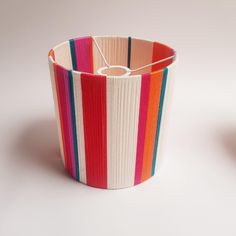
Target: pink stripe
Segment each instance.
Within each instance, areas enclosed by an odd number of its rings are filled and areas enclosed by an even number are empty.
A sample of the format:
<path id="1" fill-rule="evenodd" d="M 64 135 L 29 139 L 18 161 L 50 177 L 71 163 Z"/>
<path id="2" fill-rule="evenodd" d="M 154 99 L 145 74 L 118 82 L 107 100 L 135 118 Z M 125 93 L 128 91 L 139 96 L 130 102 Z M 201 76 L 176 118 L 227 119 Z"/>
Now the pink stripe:
<path id="1" fill-rule="evenodd" d="M 70 106 L 69 85 L 68 71 L 57 65 L 56 66 L 56 79 L 58 86 L 58 92 L 60 101 L 62 121 L 63 123 L 63 130 L 65 141 L 65 145 L 64 149 L 66 150 L 66 157 L 68 165 L 68 170 L 70 174 L 74 177 L 76 177 L 75 164 L 75 158 L 73 144 L 72 123 L 71 110 Z"/>
<path id="2" fill-rule="evenodd" d="M 77 65 L 77 70 L 84 72 L 93 73 L 93 61 L 92 54 L 93 56 L 92 49 L 92 38 L 90 37 L 83 37 L 74 40 L 75 46 L 76 61 Z"/>
<path id="3" fill-rule="evenodd" d="M 142 74 L 141 89 L 140 102 L 139 117 L 138 136 L 137 144 L 136 159 L 135 178 L 134 183 L 135 185 L 140 183 L 141 181 L 142 167 L 143 160 L 144 146 L 145 136 L 146 124 L 147 116 L 148 100 L 149 96 L 150 80 L 150 74 L 144 74 L 143 76 Z"/>

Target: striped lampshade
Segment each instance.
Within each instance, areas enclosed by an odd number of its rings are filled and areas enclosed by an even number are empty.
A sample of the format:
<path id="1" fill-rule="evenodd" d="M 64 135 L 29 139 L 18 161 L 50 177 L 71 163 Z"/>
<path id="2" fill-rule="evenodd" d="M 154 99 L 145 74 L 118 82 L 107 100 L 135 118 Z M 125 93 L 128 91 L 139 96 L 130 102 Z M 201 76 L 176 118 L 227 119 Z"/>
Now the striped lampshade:
<path id="1" fill-rule="evenodd" d="M 61 155 L 65 168 L 72 177 L 82 183 L 95 187 L 107 189 L 115 189 L 133 186 L 143 182 L 154 175 L 157 158 L 157 154 L 161 125 L 163 123 L 162 114 L 166 106 L 166 94 L 169 82 L 173 80 L 172 71 L 175 51 L 169 47 L 160 43 L 128 37 L 93 37 L 89 36 L 74 39 L 64 42 L 49 51 L 49 62 L 56 115 L 58 127 Z M 111 65 L 117 65 L 122 67 L 106 71 L 106 75 L 98 73 L 99 69 L 106 66 L 104 59 Z M 123 67 L 131 68 L 131 73 L 123 76 L 120 71 Z M 152 63 L 169 57 L 171 58 L 156 64 Z M 134 70 L 147 64 L 151 65 L 136 71 Z"/>

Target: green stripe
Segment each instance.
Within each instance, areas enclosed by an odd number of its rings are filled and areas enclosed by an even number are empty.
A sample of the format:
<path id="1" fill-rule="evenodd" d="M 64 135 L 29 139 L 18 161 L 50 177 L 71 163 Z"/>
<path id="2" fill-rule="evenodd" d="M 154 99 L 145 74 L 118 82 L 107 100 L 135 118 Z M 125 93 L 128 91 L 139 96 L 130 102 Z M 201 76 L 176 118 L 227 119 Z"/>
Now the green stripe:
<path id="1" fill-rule="evenodd" d="M 166 68 L 164 68 L 163 73 L 162 84 L 160 98 L 158 113 L 157 125 L 156 130 L 156 134 L 154 150 L 153 156 L 152 167 L 152 175 L 154 175 L 155 171 L 156 162 L 156 158 L 158 146 L 160 130 L 162 114 L 163 107 L 164 101 L 165 92 L 167 79 L 168 69 Z"/>
<path id="2" fill-rule="evenodd" d="M 70 39 L 69 41 L 70 45 L 71 57 L 73 70 L 77 70 L 77 64 L 76 57 L 75 48 L 75 44 L 73 39 Z"/>
<path id="3" fill-rule="evenodd" d="M 70 93 L 70 103 L 72 119 L 72 128 L 73 132 L 74 148 L 75 163 L 76 173 L 76 177 L 78 181 L 80 180 L 79 171 L 78 151 L 77 139 L 76 130 L 76 123 L 75 108 L 74 99 L 73 80 L 72 71 L 70 70 L 68 74 L 69 89 Z"/>

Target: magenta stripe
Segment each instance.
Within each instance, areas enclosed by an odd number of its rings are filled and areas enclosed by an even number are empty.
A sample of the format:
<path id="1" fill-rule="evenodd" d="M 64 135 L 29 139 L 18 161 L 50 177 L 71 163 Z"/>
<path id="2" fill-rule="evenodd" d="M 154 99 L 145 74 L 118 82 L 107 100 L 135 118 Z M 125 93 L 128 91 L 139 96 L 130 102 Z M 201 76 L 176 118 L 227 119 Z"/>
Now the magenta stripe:
<path id="1" fill-rule="evenodd" d="M 60 103 L 60 108 L 62 120 L 63 126 L 62 124 L 63 129 L 64 137 L 65 142 L 64 147 L 66 155 L 67 168 L 70 174 L 74 177 L 76 177 L 75 164 L 75 160 L 73 144 L 72 121 L 70 103 L 69 89 L 69 85 L 68 80 L 69 80 L 68 71 L 58 65 L 55 65 L 56 71 L 56 82 L 58 86 L 58 92 Z"/>
<path id="2" fill-rule="evenodd" d="M 77 65 L 77 70 L 84 72 L 93 73 L 93 67 L 92 48 L 92 38 L 90 37 L 82 37 L 74 40 L 75 46 L 76 61 Z"/>
<path id="3" fill-rule="evenodd" d="M 150 80 L 150 74 L 144 74 L 143 76 L 142 74 L 141 89 L 140 101 L 139 116 L 138 135 L 137 143 L 136 158 L 135 177 L 134 183 L 135 185 L 140 183 L 141 181 L 142 167 L 143 160 L 144 146 L 145 136 L 146 124 L 147 116 L 148 100 L 149 96 Z"/>

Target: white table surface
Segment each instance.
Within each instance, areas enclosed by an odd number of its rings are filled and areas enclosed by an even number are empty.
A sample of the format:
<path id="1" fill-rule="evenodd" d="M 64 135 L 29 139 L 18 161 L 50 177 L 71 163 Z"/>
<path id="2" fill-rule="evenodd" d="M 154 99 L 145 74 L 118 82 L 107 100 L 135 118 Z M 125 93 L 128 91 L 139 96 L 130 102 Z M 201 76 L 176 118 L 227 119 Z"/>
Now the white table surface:
<path id="1" fill-rule="evenodd" d="M 159 235 L 163 236 L 176 235 L 184 236 L 195 235 L 219 235 L 236 236 L 236 64 L 236 32 L 235 28 L 236 18 L 236 2 L 232 0 L 218 1 L 214 0 L 146 1 L 133 0 L 107 1 L 29 1 L 1 1 L 0 14 L 0 27 L 1 31 L 0 56 L 1 75 L 0 80 L 0 236 L 19 235 L 97 235 Z M 176 49 L 179 57 L 174 84 L 174 90 L 160 154 L 163 159 L 156 176 L 143 184 L 133 188 L 111 191 L 96 189 L 77 183 L 65 174 L 59 155 L 57 133 L 55 125 L 53 103 L 47 59 L 47 51 L 58 43 L 77 36 L 90 35 L 125 35 L 158 40 L 168 44 Z"/>

